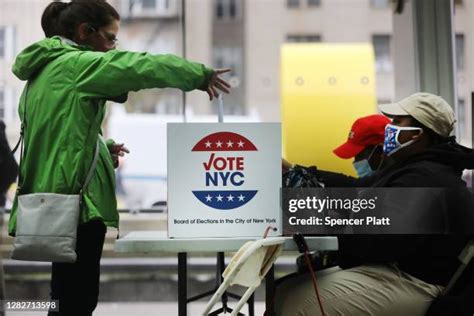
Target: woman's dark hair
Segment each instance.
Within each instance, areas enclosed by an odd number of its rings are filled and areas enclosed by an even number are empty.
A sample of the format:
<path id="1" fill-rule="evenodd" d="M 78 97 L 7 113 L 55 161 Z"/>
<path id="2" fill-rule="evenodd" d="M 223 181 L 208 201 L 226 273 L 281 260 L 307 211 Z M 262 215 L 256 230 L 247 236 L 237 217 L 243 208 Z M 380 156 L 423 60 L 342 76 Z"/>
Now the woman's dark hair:
<path id="1" fill-rule="evenodd" d="M 56 1 L 49 4 L 44 11 L 41 20 L 41 24 L 46 37 L 50 37 L 58 35 L 72 40 L 79 25 L 83 23 L 88 23 L 92 28 L 97 29 L 108 25 L 115 20 L 120 20 L 120 15 L 111 5 L 104 0 L 72 0 L 71 2 L 67 3 Z"/>

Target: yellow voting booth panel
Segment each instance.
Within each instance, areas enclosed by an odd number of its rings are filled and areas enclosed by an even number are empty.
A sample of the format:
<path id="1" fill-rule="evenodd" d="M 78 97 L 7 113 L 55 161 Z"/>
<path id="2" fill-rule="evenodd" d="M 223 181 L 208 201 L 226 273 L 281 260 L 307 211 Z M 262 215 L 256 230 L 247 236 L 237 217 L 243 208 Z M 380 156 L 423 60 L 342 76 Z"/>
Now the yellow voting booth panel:
<path id="1" fill-rule="evenodd" d="M 316 165 L 319 169 L 341 172 L 354 175 L 352 160 L 343 160 L 334 155 L 332 151 L 347 140 L 352 124 L 357 118 L 376 113 L 376 103 L 374 65 L 374 55 L 372 46 L 368 44 L 283 44 L 281 52 L 281 95 L 283 146 L 283 156 L 291 162 L 303 165 Z"/>

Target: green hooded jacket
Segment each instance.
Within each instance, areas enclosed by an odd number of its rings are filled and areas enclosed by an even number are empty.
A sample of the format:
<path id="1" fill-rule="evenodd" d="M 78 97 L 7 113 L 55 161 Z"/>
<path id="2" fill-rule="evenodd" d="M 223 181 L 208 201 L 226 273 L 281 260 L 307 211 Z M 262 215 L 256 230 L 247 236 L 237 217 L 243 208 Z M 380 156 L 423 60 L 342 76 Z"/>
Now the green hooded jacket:
<path id="1" fill-rule="evenodd" d="M 213 74 L 213 70 L 173 55 L 155 55 L 114 50 L 107 52 L 95 52 L 86 47 L 76 45 L 59 37 L 52 37 L 40 41 L 28 47 L 18 55 L 13 67 L 13 72 L 19 79 L 28 81 L 28 88 L 24 90 L 20 101 L 19 112 L 22 122 L 25 126 L 23 159 L 20 168 L 20 180 L 21 194 L 36 193 L 49 193 L 78 194 L 82 186 L 92 162 L 97 140 L 101 133 L 101 124 L 104 117 L 106 100 L 115 98 L 128 92 L 149 88 L 162 88 L 169 87 L 189 91 L 196 89 L 206 90 Z M 107 226 L 118 228 L 119 216 L 117 210 L 115 191 L 115 177 L 112 159 L 105 142 L 101 141 L 99 157 L 95 173 L 85 193 L 81 209 L 80 223 L 84 223 L 93 219 L 102 219 Z M 15 199 L 9 223 L 9 235 L 15 235 L 16 223 L 17 198 Z M 25 114 L 25 100 L 27 105 Z"/>

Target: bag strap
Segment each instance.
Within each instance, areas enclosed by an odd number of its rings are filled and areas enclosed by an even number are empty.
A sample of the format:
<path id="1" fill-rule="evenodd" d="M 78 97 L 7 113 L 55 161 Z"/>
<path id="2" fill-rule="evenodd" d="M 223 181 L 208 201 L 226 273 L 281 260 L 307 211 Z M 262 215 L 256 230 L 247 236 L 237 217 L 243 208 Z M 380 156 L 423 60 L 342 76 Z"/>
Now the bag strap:
<path id="1" fill-rule="evenodd" d="M 16 152 L 18 148 L 20 148 L 19 169 L 18 175 L 18 179 L 17 194 L 20 194 L 21 190 L 21 185 L 22 181 L 21 176 L 21 169 L 23 157 L 24 145 L 24 133 L 26 125 L 26 109 L 27 99 L 29 87 L 29 81 L 26 82 L 25 91 L 25 95 L 23 105 L 24 103 L 23 118 L 21 121 L 20 138 L 14 149 L 12 151 L 12 155 Z"/>
<path id="2" fill-rule="evenodd" d="M 20 167 L 20 171 L 18 177 L 18 183 L 17 194 L 20 194 L 21 186 L 21 164 L 23 159 L 24 143 L 24 134 L 27 123 L 26 117 L 27 113 L 26 114 L 27 99 L 29 87 L 29 81 L 27 81 L 25 89 L 24 108 L 23 115 L 23 119 L 21 125 L 20 138 L 14 149 L 12 151 L 12 155 L 16 152 L 19 147 L 20 149 L 20 161 L 19 165 Z M 89 169 L 84 183 L 80 190 L 81 202 L 82 200 L 83 193 L 89 184 L 94 174 L 97 164 L 99 153 L 100 146 L 99 144 L 100 140 L 98 136 L 93 160 L 91 165 Z M 98 117 L 98 111 L 96 117 Z"/>
<path id="3" fill-rule="evenodd" d="M 12 155 L 14 155 L 18 149 L 23 137 L 21 130 L 20 133 L 20 137 L 17 143 L 14 147 L 12 151 L 11 152 Z"/>
<path id="4" fill-rule="evenodd" d="M 80 191 L 80 195 L 82 195 L 84 190 L 86 189 L 90 182 L 94 174 L 95 169 L 97 164 L 99 154 L 99 150 L 100 146 L 99 144 L 100 140 L 99 137 L 96 144 L 95 154 L 94 155 L 93 161 L 89 170 L 85 181 Z"/>

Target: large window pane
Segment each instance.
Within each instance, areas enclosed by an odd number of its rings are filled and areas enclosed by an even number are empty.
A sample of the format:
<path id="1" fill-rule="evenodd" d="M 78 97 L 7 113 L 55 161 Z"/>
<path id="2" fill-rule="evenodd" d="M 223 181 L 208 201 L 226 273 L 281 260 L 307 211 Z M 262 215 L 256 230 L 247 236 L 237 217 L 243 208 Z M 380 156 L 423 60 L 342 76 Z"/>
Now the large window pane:
<path id="1" fill-rule="evenodd" d="M 233 88 L 231 95 L 224 95 L 225 121 L 243 120 L 273 122 L 281 120 L 281 48 L 288 43 L 325 43 L 317 46 L 362 43 L 368 46 L 373 43 L 376 58 L 367 66 L 371 72 L 374 64 L 378 71 L 374 100 L 394 100 L 393 85 L 393 69 L 390 42 L 392 22 L 391 10 L 374 10 L 373 6 L 385 6 L 387 1 L 355 0 L 187 0 L 185 26 L 181 14 L 182 0 L 109 0 L 119 11 L 123 18 L 118 36 L 121 50 L 144 51 L 153 54 L 170 54 L 184 55 L 183 38 L 186 37 L 186 57 L 212 67 L 232 68 L 232 72 L 225 76 Z M 166 122 L 183 120 L 183 109 L 186 108 L 186 120 L 216 121 L 217 102 L 209 102 L 207 95 L 202 92 L 187 93 L 184 101 L 182 93 L 175 89 L 149 89 L 142 91 L 129 93 L 126 104 L 110 104 L 108 120 L 104 130 L 107 136 L 126 143 L 134 150 L 126 159 L 120 172 L 127 197 L 120 206 L 144 207 L 166 199 L 166 156 L 165 139 Z M 33 29 L 31 21 L 38 21 L 47 1 L 32 1 L 31 15 L 37 14 L 27 19 L 18 16 L 18 47 L 20 51 L 34 41 L 42 39 L 43 34 L 37 23 Z M 349 74 L 331 69 L 324 79 L 315 68 L 315 81 L 344 83 Z M 4 49 L 3 31 L 0 26 L 0 55 Z M 4 75 L 7 81 L 17 82 L 10 76 Z M 354 56 L 348 54 L 345 60 L 352 60 Z M 365 77 L 356 82 L 367 82 Z M 19 10 L 7 14 L 19 14 Z M 0 70 L 8 73 L 7 67 Z M 147 139 L 152 134 L 153 142 Z M 456 31 L 460 34 L 466 34 L 461 30 Z"/>

